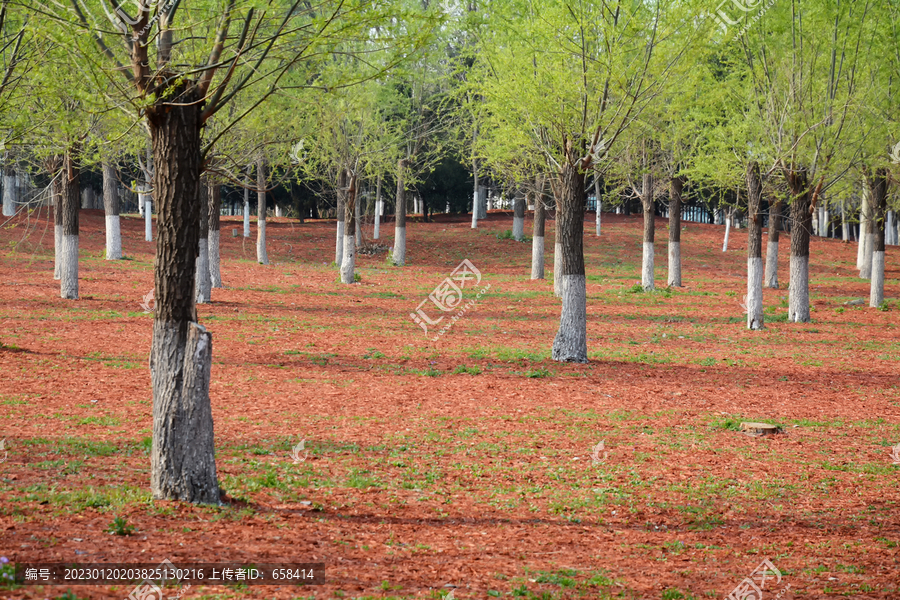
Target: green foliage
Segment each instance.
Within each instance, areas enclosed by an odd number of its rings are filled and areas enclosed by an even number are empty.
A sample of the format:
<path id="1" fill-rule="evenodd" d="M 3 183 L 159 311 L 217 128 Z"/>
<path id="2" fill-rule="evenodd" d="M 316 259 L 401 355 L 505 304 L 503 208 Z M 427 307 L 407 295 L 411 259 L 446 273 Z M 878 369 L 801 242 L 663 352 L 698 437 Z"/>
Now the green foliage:
<path id="1" fill-rule="evenodd" d="M 115 535 L 122 536 L 127 536 L 132 535 L 135 531 L 135 527 L 128 524 L 126 518 L 117 515 L 109 525 L 106 531 Z"/>

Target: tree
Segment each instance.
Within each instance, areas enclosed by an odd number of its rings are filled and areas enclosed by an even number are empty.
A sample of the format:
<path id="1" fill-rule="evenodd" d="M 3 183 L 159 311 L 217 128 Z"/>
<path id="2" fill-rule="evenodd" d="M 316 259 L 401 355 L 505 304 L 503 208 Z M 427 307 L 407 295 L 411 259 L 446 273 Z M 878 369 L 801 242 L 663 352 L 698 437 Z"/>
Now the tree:
<path id="1" fill-rule="evenodd" d="M 115 166 L 108 158 L 102 162 L 103 182 L 103 191 L 106 227 L 106 260 L 119 260 L 123 258 L 119 211 L 118 178 Z"/>

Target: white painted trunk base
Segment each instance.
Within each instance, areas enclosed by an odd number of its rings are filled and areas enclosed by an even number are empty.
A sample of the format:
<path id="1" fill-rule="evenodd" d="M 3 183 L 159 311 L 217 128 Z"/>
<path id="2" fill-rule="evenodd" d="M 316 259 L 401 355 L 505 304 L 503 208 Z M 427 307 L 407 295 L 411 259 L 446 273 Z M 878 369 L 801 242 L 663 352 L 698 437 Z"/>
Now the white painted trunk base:
<path id="1" fill-rule="evenodd" d="M 858 241 L 857 270 L 862 270 L 864 266 L 864 258 L 866 253 L 865 251 L 867 234 L 864 220 L 861 220 L 859 227 Z"/>
<path id="2" fill-rule="evenodd" d="M 139 195 L 143 199 L 142 203 L 144 206 L 145 232 L 145 241 L 153 241 L 152 228 L 152 202 L 149 195 Z"/>
<path id="3" fill-rule="evenodd" d="M 681 262 L 680 242 L 670 242 L 668 244 L 668 272 L 667 285 L 671 287 L 682 287 Z"/>
<path id="4" fill-rule="evenodd" d="M 340 269 L 342 283 L 346 284 L 350 284 L 354 283 L 355 265 L 355 250 L 356 248 L 354 236 L 349 235 L 345 235 L 343 246 L 343 256 Z"/>
<path id="5" fill-rule="evenodd" d="M 267 265 L 269 262 L 267 254 L 266 233 L 266 220 L 258 220 L 257 230 L 257 259 L 259 264 Z"/>
<path id="6" fill-rule="evenodd" d="M 406 227 L 395 227 L 394 240 L 394 246 L 392 252 L 392 261 L 395 266 L 404 266 L 406 258 Z"/>
<path id="7" fill-rule="evenodd" d="M 531 279 L 544 279 L 544 236 L 534 236 L 532 243 L 532 260 Z"/>
<path id="8" fill-rule="evenodd" d="M 55 257 L 54 266 L 54 280 L 61 280 L 61 262 L 62 240 L 62 227 L 58 225 L 54 225 L 54 253 Z"/>
<path id="9" fill-rule="evenodd" d="M 243 211 L 243 237 L 249 238 L 251 234 L 250 231 L 250 206 L 248 197 L 249 191 L 245 189 L 245 199 Z"/>
<path id="10" fill-rule="evenodd" d="M 642 286 L 645 291 L 651 291 L 655 289 L 654 270 L 654 242 L 643 242 L 642 263 Z"/>
<path id="11" fill-rule="evenodd" d="M 106 215 L 106 260 L 118 260 L 122 259 L 122 248 L 120 224 L 120 217 L 117 215 Z"/>
<path id="12" fill-rule="evenodd" d="M 562 253 L 561 243 L 555 243 L 554 250 L 554 265 L 553 269 L 554 287 L 554 294 L 558 297 L 562 297 L 562 291 L 561 287 L 560 274 L 562 259 L 561 255 Z"/>
<path id="13" fill-rule="evenodd" d="M 552 356 L 553 360 L 564 362 L 573 362 L 584 363 L 588 362 L 586 338 L 586 281 L 584 275 L 560 275 L 562 291 L 562 308 L 559 328 L 553 343 Z"/>
<path id="14" fill-rule="evenodd" d="M 860 270 L 860 278 L 867 280 L 871 279 L 872 267 L 872 262 L 874 242 L 874 236 L 867 234 L 864 236 L 863 251 L 863 257 L 862 266 Z"/>
<path id="15" fill-rule="evenodd" d="M 778 264 L 779 242 L 768 242 L 766 250 L 766 259 L 764 279 L 766 288 L 775 289 L 779 288 L 778 275 Z"/>
<path id="16" fill-rule="evenodd" d="M 380 222 L 382 207 L 382 201 L 376 201 L 375 207 L 374 224 L 373 239 L 380 239 Z"/>
<path id="17" fill-rule="evenodd" d="M 220 242 L 220 230 L 208 230 L 208 256 L 210 279 L 212 288 L 224 288 L 221 277 Z"/>
<path id="18" fill-rule="evenodd" d="M 512 233 L 514 239 L 521 242 L 524 238 L 524 218 L 516 217 L 514 215 Z"/>
<path id="19" fill-rule="evenodd" d="M 872 260 L 870 294 L 870 307 L 878 307 L 883 303 L 884 299 L 885 265 L 885 253 L 882 251 L 875 251 L 872 256 Z"/>
<path id="20" fill-rule="evenodd" d="M 15 215 L 16 210 L 15 206 L 17 186 L 17 177 L 14 175 L 10 176 L 4 175 L 3 178 L 2 203 L 2 215 L 5 217 L 10 217 Z"/>
<path id="21" fill-rule="evenodd" d="M 725 232 L 723 245 L 722 252 L 727 252 L 728 245 L 730 233 L 732 219 L 728 218 L 730 219 L 726 219 L 725 228 Z"/>
<path id="22" fill-rule="evenodd" d="M 747 328 L 753 330 L 764 329 L 763 296 L 762 290 L 763 278 L 763 259 L 759 257 L 748 258 L 747 269 L 747 297 L 746 301 L 747 315 Z"/>
<path id="23" fill-rule="evenodd" d="M 79 270 L 78 260 L 79 244 L 79 235 L 63 235 L 62 240 L 60 258 L 60 282 L 61 298 L 66 299 L 78 299 L 79 291 L 79 280 L 78 276 Z"/>
<path id="24" fill-rule="evenodd" d="M 202 237 L 199 241 L 199 252 L 196 261 L 195 282 L 196 300 L 197 304 L 203 304 L 211 302 L 211 284 L 208 255 L 209 251 L 208 239 Z"/>
<path id="25" fill-rule="evenodd" d="M 600 238 L 601 234 L 601 203 L 598 199 L 597 204 L 595 222 L 595 235 Z"/>
<path id="26" fill-rule="evenodd" d="M 343 247 L 345 227 L 345 221 L 337 221 L 336 230 L 335 260 L 334 261 L 337 266 L 340 267 L 343 260 Z"/>
<path id="27" fill-rule="evenodd" d="M 792 322 L 810 322 L 809 289 L 808 285 L 809 279 L 809 260 L 808 256 L 799 257 L 792 254 L 790 258 L 789 303 L 789 308 L 788 319 Z"/>
<path id="28" fill-rule="evenodd" d="M 471 224 L 471 228 L 475 230 L 478 226 L 479 210 L 479 195 L 476 190 L 473 194 L 472 219 Z"/>

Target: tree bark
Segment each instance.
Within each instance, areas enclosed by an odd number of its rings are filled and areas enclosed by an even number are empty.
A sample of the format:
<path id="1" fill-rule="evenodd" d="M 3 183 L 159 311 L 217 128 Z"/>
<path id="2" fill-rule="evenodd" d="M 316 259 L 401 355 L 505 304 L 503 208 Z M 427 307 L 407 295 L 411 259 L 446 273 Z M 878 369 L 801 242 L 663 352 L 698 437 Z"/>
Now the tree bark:
<path id="1" fill-rule="evenodd" d="M 683 177 L 677 176 L 671 180 L 670 187 L 668 251 L 668 287 L 682 287 L 681 251 L 680 247 L 681 229 L 682 195 L 684 183 Z"/>
<path id="2" fill-rule="evenodd" d="M 61 172 L 57 173 L 63 163 L 62 159 L 57 156 L 50 160 L 53 167 L 49 173 L 52 179 L 51 188 L 53 196 L 54 214 L 54 237 L 55 249 L 54 280 L 61 280 L 63 226 L 63 207 L 62 203 L 63 195 L 63 189 L 65 178 L 65 173 Z"/>
<path id="3" fill-rule="evenodd" d="M 857 270 L 864 270 L 865 258 L 867 254 L 866 242 L 866 238 L 868 227 L 868 218 L 869 212 L 871 183 L 868 178 L 864 176 L 861 202 L 859 216 L 858 252 L 857 257 Z M 868 254 L 872 251 L 868 249 Z"/>
<path id="4" fill-rule="evenodd" d="M 545 212 L 544 208 L 545 198 L 544 178 L 536 178 L 536 185 L 534 209 L 533 235 L 532 250 L 532 262 L 531 279 L 544 279 L 545 219 Z"/>
<path id="5" fill-rule="evenodd" d="M 560 174 L 556 226 L 558 247 L 561 251 L 560 256 L 559 278 L 562 295 L 562 308 L 559 328 L 553 344 L 552 359 L 563 362 L 588 363 L 586 337 L 586 285 L 583 246 L 584 213 L 585 205 L 584 175 L 577 165 L 568 161 L 563 164 Z"/>
<path id="6" fill-rule="evenodd" d="M 349 172 L 343 177 L 347 184 L 345 199 L 345 216 L 346 226 L 343 244 L 343 255 L 340 270 L 342 284 L 354 284 L 355 268 L 357 217 L 358 212 L 356 197 L 357 175 Z"/>
<path id="7" fill-rule="evenodd" d="M 209 262 L 209 206 L 208 187 L 202 178 L 199 186 L 198 213 L 198 230 L 199 234 L 198 245 L 198 251 L 196 259 L 196 303 L 203 304 L 211 302 L 211 280 Z"/>
<path id="8" fill-rule="evenodd" d="M 595 234 L 597 237 L 601 237 L 601 214 L 602 210 L 601 193 L 601 184 L 600 177 L 597 171 L 595 169 L 594 176 L 594 187 L 596 208 L 595 219 Z"/>
<path id="9" fill-rule="evenodd" d="M 747 310 L 747 329 L 758 330 L 764 328 L 763 296 L 762 291 L 763 287 L 762 232 L 762 222 L 761 205 L 762 185 L 758 162 L 748 163 L 746 176 L 748 189 L 748 233 L 747 292 L 745 305 Z"/>
<path id="10" fill-rule="evenodd" d="M 380 237 L 380 221 L 383 210 L 382 197 L 382 177 L 380 174 L 377 179 L 376 190 L 376 197 L 374 215 L 374 222 L 373 239 L 378 240 Z"/>
<path id="11" fill-rule="evenodd" d="M 765 287 L 775 289 L 779 288 L 778 276 L 779 234 L 781 223 L 782 202 L 777 201 L 770 204 L 769 211 L 769 222 L 766 253 L 766 261 L 764 278 L 765 280 Z"/>
<path id="12" fill-rule="evenodd" d="M 872 195 L 877 185 L 873 176 L 867 170 L 864 179 L 868 192 L 863 195 L 865 212 L 864 217 L 864 234 L 861 238 L 862 254 L 862 265 L 860 269 L 860 278 L 870 280 L 872 273 L 872 264 L 875 242 L 876 229 L 875 216 L 876 209 L 875 204 L 875 200 Z M 863 229 L 861 223 L 861 232 Z"/>
<path id="13" fill-rule="evenodd" d="M 646 172 L 643 176 L 641 198 L 641 202 L 643 210 L 643 238 L 642 261 L 642 286 L 645 291 L 651 291 L 655 289 L 654 268 L 654 247 L 655 227 L 654 204 L 652 186 L 652 175 Z"/>
<path id="14" fill-rule="evenodd" d="M 347 186 L 346 171 L 342 168 L 338 175 L 337 185 L 336 206 L 335 212 L 336 220 L 335 257 L 335 263 L 340 270 L 343 259 L 343 246 L 346 228 L 346 203 L 345 198 Z"/>
<path id="15" fill-rule="evenodd" d="M 103 180 L 103 193 L 106 227 L 106 260 L 122 260 L 122 250 L 120 220 L 120 202 L 118 192 L 118 185 L 115 167 L 108 160 L 104 160 L 102 164 Z"/>
<path id="16" fill-rule="evenodd" d="M 842 198 L 841 203 L 841 216 L 842 236 L 842 240 L 844 243 L 848 243 L 850 237 L 849 233 L 849 229 L 846 212 L 846 202 Z"/>
<path id="17" fill-rule="evenodd" d="M 147 110 L 154 157 L 154 188 L 158 209 L 158 233 L 155 269 L 155 298 L 156 302 L 150 365 L 153 390 L 153 438 L 151 454 L 151 491 L 156 498 L 219 504 L 220 500 L 216 473 L 212 418 L 209 397 L 209 388 L 213 338 L 196 320 L 194 283 L 199 233 L 199 189 L 201 168 L 201 100 L 192 86 L 185 91 L 185 83 L 179 83 Z"/>
<path id="18" fill-rule="evenodd" d="M 354 242 L 356 247 L 359 247 L 362 243 L 362 229 L 360 221 L 361 214 L 359 196 L 358 190 L 356 189 L 357 185 L 356 176 L 354 175 L 351 183 L 354 189 L 353 213 L 354 215 Z"/>
<path id="19" fill-rule="evenodd" d="M 870 302 L 870 307 L 880 307 L 884 300 L 885 264 L 885 223 L 888 177 L 887 170 L 882 168 L 877 170 L 873 178 L 871 195 L 872 207 L 871 218 L 873 242 L 873 248 L 871 264 Z"/>
<path id="20" fill-rule="evenodd" d="M 473 190 L 472 213 L 471 229 L 475 229 L 478 227 L 479 211 L 479 199 L 480 201 L 479 189 L 478 166 L 477 159 L 473 159 L 473 175 L 474 183 Z"/>
<path id="21" fill-rule="evenodd" d="M 787 171 L 788 185 L 792 193 L 791 210 L 791 242 L 788 319 L 792 322 L 810 322 L 809 287 L 809 247 L 812 215 L 810 210 L 811 196 L 806 171 Z"/>
<path id="22" fill-rule="evenodd" d="M 267 265 L 269 262 L 267 254 L 266 231 L 266 190 L 267 182 L 265 158 L 261 154 L 257 160 L 257 211 L 258 215 L 257 222 L 257 259 L 259 264 Z"/>
<path id="23" fill-rule="evenodd" d="M 209 252 L 208 254 L 209 270 L 212 288 L 224 288 L 221 277 L 220 242 L 220 223 L 221 201 L 221 185 L 210 183 L 208 189 L 209 204 L 208 207 L 209 212 L 208 217 L 208 244 Z"/>
<path id="24" fill-rule="evenodd" d="M 79 219 L 80 197 L 80 172 L 74 161 L 74 150 L 70 149 L 66 153 L 63 160 L 62 181 L 61 215 L 62 219 L 60 283 L 61 298 L 68 299 L 77 299 L 79 295 Z"/>
<path id="25" fill-rule="evenodd" d="M 514 212 L 512 233 L 515 240 L 520 241 L 524 240 L 524 229 L 525 207 L 525 198 L 523 193 L 517 192 L 514 201 Z"/>
<path id="26" fill-rule="evenodd" d="M 152 226 L 152 196 L 150 192 L 150 185 L 146 183 L 139 184 L 139 202 L 144 207 L 143 210 L 145 222 L 145 241 L 153 241 Z"/>
<path id="27" fill-rule="evenodd" d="M 404 173 L 407 163 L 406 159 L 400 159 L 398 163 L 397 187 L 395 217 L 395 227 L 394 244 L 392 254 L 392 260 L 394 265 L 399 266 L 404 266 L 406 259 L 406 204 L 407 196 L 405 188 Z"/>
<path id="28" fill-rule="evenodd" d="M 248 166 L 247 173 L 248 180 L 247 183 L 247 187 L 244 188 L 243 227 L 243 237 L 248 238 L 250 237 L 250 203 L 249 194 L 250 196 L 249 183 L 250 169 Z"/>
<path id="29" fill-rule="evenodd" d="M 2 216 L 7 217 L 14 216 L 16 211 L 17 183 L 16 173 L 13 165 L 11 164 L 6 166 L 4 171 L 2 197 Z"/>

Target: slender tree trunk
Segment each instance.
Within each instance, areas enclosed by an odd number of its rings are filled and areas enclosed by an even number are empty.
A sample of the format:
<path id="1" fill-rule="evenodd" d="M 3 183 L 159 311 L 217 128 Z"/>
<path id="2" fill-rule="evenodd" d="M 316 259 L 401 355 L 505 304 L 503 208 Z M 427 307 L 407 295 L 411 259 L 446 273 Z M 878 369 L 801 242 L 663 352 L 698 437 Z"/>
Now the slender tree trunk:
<path id="1" fill-rule="evenodd" d="M 475 230 L 478 226 L 479 210 L 479 202 L 480 198 L 479 189 L 478 166 L 477 159 L 473 159 L 473 176 L 474 182 L 473 191 L 472 214 L 471 228 Z"/>
<path id="2" fill-rule="evenodd" d="M 68 299 L 79 299 L 79 231 L 80 185 L 80 170 L 74 163 L 73 150 L 68 150 L 63 158 L 62 185 L 62 233 L 60 279 L 61 298 Z"/>
<path id="3" fill-rule="evenodd" d="M 478 218 L 481 220 L 485 220 L 487 216 L 488 202 L 488 189 L 483 185 L 479 187 L 479 213 Z"/>
<path id="4" fill-rule="evenodd" d="M 599 173 L 595 169 L 594 176 L 594 188 L 596 205 L 595 224 L 595 235 L 600 238 L 601 235 L 601 214 L 602 210 L 601 191 L 601 183 Z"/>
<path id="5" fill-rule="evenodd" d="M 545 191 L 543 178 L 536 178 L 536 185 L 534 208 L 533 238 L 532 245 L 532 262 L 531 279 L 544 279 L 545 218 Z"/>
<path id="6" fill-rule="evenodd" d="M 866 241 L 866 237 L 868 229 L 867 223 L 870 210 L 870 181 L 864 176 L 861 202 L 859 214 L 858 254 L 857 257 L 857 270 L 864 270 L 865 258 L 867 254 Z M 871 253 L 870 249 L 867 253 Z"/>
<path id="7" fill-rule="evenodd" d="M 265 265 L 269 264 L 267 253 L 266 230 L 267 221 L 266 196 L 267 179 L 265 159 L 261 154 L 257 160 L 257 255 L 258 263 Z"/>
<path id="8" fill-rule="evenodd" d="M 683 177 L 677 176 L 671 180 L 670 187 L 669 220 L 668 251 L 668 287 L 682 287 L 681 251 L 680 247 L 681 229 L 682 195 L 684 182 Z"/>
<path id="9" fill-rule="evenodd" d="M 846 202 L 842 198 L 841 203 L 841 214 L 842 236 L 842 240 L 845 244 L 849 242 L 849 228 L 846 216 Z"/>
<path id="10" fill-rule="evenodd" d="M 377 179 L 376 190 L 375 212 L 374 217 L 374 224 L 373 239 L 380 239 L 380 221 L 383 210 L 382 197 L 382 177 L 380 174 Z"/>
<path id="11" fill-rule="evenodd" d="M 395 266 L 404 266 L 406 261 L 406 204 L 407 196 L 405 188 L 404 175 L 407 163 L 406 159 L 401 159 L 398 163 L 397 187 L 395 217 L 395 225 L 394 244 L 392 254 L 392 260 Z"/>
<path id="12" fill-rule="evenodd" d="M 52 181 L 51 187 L 53 196 L 54 210 L 54 233 L 55 251 L 54 280 L 61 280 L 62 256 L 63 226 L 63 187 L 65 184 L 65 171 L 55 173 L 63 163 L 61 158 L 56 157 L 51 161 L 54 166 L 51 173 Z"/>
<path id="13" fill-rule="evenodd" d="M 247 187 L 244 188 L 243 227 L 243 237 L 249 238 L 251 234 L 250 229 L 250 194 L 249 185 L 250 169 L 248 166 L 247 173 Z"/>
<path id="14" fill-rule="evenodd" d="M 584 215 L 585 201 L 584 174 L 576 165 L 566 161 L 561 169 L 559 185 L 557 219 L 557 238 L 561 245 L 560 278 L 562 293 L 562 308 L 559 328 L 553 344 L 552 359 L 563 362 L 588 363 L 586 337 L 586 286 L 583 244 Z"/>
<path id="15" fill-rule="evenodd" d="M 865 222 L 864 234 L 861 239 L 861 244 L 863 248 L 862 263 L 860 270 L 860 278 L 870 280 L 872 273 L 872 264 L 874 251 L 876 230 L 875 216 L 876 210 L 876 200 L 873 196 L 873 192 L 877 186 L 874 178 L 868 171 L 863 178 L 868 189 L 868 193 L 864 194 L 865 212 L 864 224 Z"/>
<path id="16" fill-rule="evenodd" d="M 221 201 L 221 185 L 210 183 L 208 189 L 209 205 L 208 226 L 209 269 L 211 284 L 211 288 L 224 288 L 221 276 L 220 243 L 220 223 Z"/>
<path id="17" fill-rule="evenodd" d="M 198 230 L 199 234 L 198 245 L 198 251 L 196 259 L 196 280 L 195 285 L 197 304 L 204 304 L 211 302 L 211 282 L 209 262 L 209 242 L 208 238 L 209 228 L 209 208 L 210 200 L 208 196 L 208 187 L 202 178 L 198 190 L 199 195 L 198 204 Z"/>
<path id="18" fill-rule="evenodd" d="M 354 284 L 355 268 L 357 217 L 358 213 L 356 197 L 357 175 L 348 172 L 343 179 L 348 182 L 345 199 L 345 217 L 346 223 L 345 236 L 343 242 L 343 255 L 340 270 L 342 284 Z"/>
<path id="19" fill-rule="evenodd" d="M 7 217 L 14 216 L 16 211 L 16 199 L 18 187 L 16 173 L 12 163 L 6 167 L 4 172 L 2 198 L 2 216 Z"/>
<path id="20" fill-rule="evenodd" d="M 115 167 L 106 159 L 102 162 L 103 182 L 103 193 L 106 227 L 106 260 L 122 260 L 122 249 L 120 223 L 120 204 L 117 185 L 117 179 Z"/>
<path id="21" fill-rule="evenodd" d="M 809 247 L 812 215 L 810 210 L 811 196 L 807 174 L 802 171 L 790 171 L 788 175 L 788 184 L 792 194 L 791 211 L 791 242 L 789 296 L 789 310 L 788 317 L 791 322 L 810 322 L 809 287 Z"/>
<path id="22" fill-rule="evenodd" d="M 524 193 L 518 192 L 514 199 L 514 212 L 512 233 L 515 240 L 520 241 L 524 240 L 525 201 Z"/>
<path id="23" fill-rule="evenodd" d="M 778 277 L 779 237 L 779 231 L 781 224 L 781 218 L 782 204 L 779 200 L 778 202 L 770 203 L 768 236 L 766 253 L 765 278 L 765 287 L 776 290 L 779 286 Z"/>
<path id="24" fill-rule="evenodd" d="M 341 169 L 338 175 L 337 188 L 337 200 L 335 212 L 336 220 L 335 257 L 335 263 L 340 270 L 343 259 L 343 245 L 346 228 L 346 191 L 348 183 L 346 179 L 346 174 L 345 170 Z"/>
<path id="25" fill-rule="evenodd" d="M 559 212 L 561 204 L 558 195 L 558 190 L 554 190 L 554 199 L 556 210 L 556 218 L 554 224 L 555 233 L 553 274 L 554 282 L 554 296 L 562 298 L 562 241 L 559 226 L 560 228 Z"/>
<path id="26" fill-rule="evenodd" d="M 150 187 L 149 183 L 139 184 L 139 201 L 144 208 L 143 208 L 145 224 L 145 241 L 149 242 L 153 241 L 152 224 L 152 196 L 150 192 Z"/>
<path id="27" fill-rule="evenodd" d="M 726 215 L 725 222 L 725 232 L 722 251 L 723 253 L 727 251 L 732 223 L 732 212 L 730 209 Z"/>
<path id="28" fill-rule="evenodd" d="M 360 219 L 361 215 L 360 206 L 360 202 L 358 197 L 358 192 L 354 191 L 353 212 L 354 210 L 354 238 L 355 246 L 358 247 L 362 244 L 362 240 L 361 236 L 362 230 Z M 350 182 L 356 191 L 356 176 L 354 174 L 354 179 Z"/>
<path id="29" fill-rule="evenodd" d="M 876 171 L 872 181 L 873 185 L 871 193 L 872 209 L 871 216 L 873 244 L 870 291 L 870 307 L 880 307 L 884 300 L 885 266 L 885 220 L 888 177 L 887 170 L 882 168 Z"/>
<path id="30" fill-rule="evenodd" d="M 171 100 L 147 109 L 154 157 L 154 192 L 156 196 L 159 223 L 155 269 L 155 311 L 150 365 L 153 390 L 153 431 L 151 457 L 151 490 L 155 498 L 219 504 L 220 500 L 215 463 L 213 427 L 209 396 L 209 388 L 212 353 L 212 335 L 196 322 L 194 283 L 199 233 L 199 209 L 201 160 L 201 98 L 179 86 L 163 96 Z"/>
<path id="31" fill-rule="evenodd" d="M 642 286 L 645 291 L 651 291 L 655 289 L 654 270 L 654 247 L 655 227 L 654 204 L 652 186 L 652 175 L 646 172 L 643 176 L 641 200 L 643 211 L 643 221 L 644 225 L 643 232 L 642 269 Z"/>
<path id="32" fill-rule="evenodd" d="M 764 328 L 763 298 L 763 263 L 761 251 L 762 247 L 762 221 L 761 204 L 762 186 L 758 162 L 748 164 L 746 176 L 748 189 L 748 240 L 747 285 L 746 305 L 747 311 L 747 329 L 758 330 Z"/>

